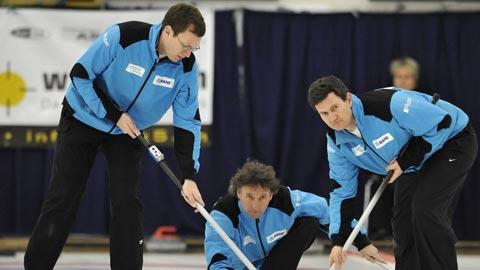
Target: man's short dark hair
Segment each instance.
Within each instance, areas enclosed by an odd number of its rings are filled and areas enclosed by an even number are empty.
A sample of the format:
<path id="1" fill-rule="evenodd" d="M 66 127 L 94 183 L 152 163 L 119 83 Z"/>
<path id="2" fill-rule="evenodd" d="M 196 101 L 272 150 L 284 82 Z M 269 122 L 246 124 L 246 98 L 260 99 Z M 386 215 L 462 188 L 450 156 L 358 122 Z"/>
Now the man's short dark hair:
<path id="1" fill-rule="evenodd" d="M 310 86 L 308 90 L 308 102 L 311 107 L 316 111 L 315 106 L 326 98 L 332 92 L 343 100 L 345 101 L 347 98 L 347 94 L 349 91 L 343 81 L 332 75 L 322 77 L 314 81 Z"/>
<path id="2" fill-rule="evenodd" d="M 258 161 L 247 161 L 236 173 L 230 180 L 229 192 L 236 197 L 238 189 L 244 186 L 257 186 L 259 185 L 263 188 L 267 188 L 274 194 L 278 193 L 280 183 L 276 177 L 275 169 L 272 166 L 264 164 Z"/>
<path id="3" fill-rule="evenodd" d="M 176 35 L 185 31 L 191 26 L 194 27 L 190 30 L 199 37 L 203 37 L 205 33 L 205 24 L 204 19 L 200 12 L 196 7 L 183 3 L 179 3 L 169 8 L 163 20 L 162 24 L 163 26 L 170 25 Z"/>

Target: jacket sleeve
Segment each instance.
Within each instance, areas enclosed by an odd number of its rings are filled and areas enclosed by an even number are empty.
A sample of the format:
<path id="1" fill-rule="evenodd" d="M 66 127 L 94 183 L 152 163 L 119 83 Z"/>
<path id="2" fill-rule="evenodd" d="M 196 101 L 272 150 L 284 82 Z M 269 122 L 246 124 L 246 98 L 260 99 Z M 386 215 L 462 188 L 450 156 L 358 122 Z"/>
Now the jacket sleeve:
<path id="1" fill-rule="evenodd" d="M 244 265 L 231 250 L 219 235 L 207 221 L 205 228 L 205 237 L 204 242 L 205 254 L 207 265 L 207 270 L 244 269 Z M 219 211 L 213 210 L 211 213 L 212 218 L 216 221 L 229 237 L 231 239 L 235 242 L 235 229 L 232 224 L 232 221 L 225 215 Z"/>
<path id="2" fill-rule="evenodd" d="M 183 175 L 183 179 L 193 179 L 194 175 L 198 172 L 200 166 L 199 162 L 200 144 L 200 136 L 201 122 L 198 103 L 198 68 L 195 62 L 191 71 L 186 74 L 186 80 L 179 91 L 173 103 L 173 114 L 174 134 L 175 138 L 174 145 L 175 152 Z"/>
<path id="3" fill-rule="evenodd" d="M 298 217 L 306 216 L 315 217 L 319 218 L 319 223 L 323 225 L 329 224 L 329 211 L 327 202 L 325 198 L 318 196 L 314 194 L 297 190 L 291 190 L 290 193 L 293 205 L 295 209 L 295 215 Z M 364 228 L 359 234 L 354 241 L 354 244 L 359 250 L 366 246 L 370 244 Z M 356 224 L 356 220 L 353 220 L 351 229 L 353 229 Z"/>
<path id="4" fill-rule="evenodd" d="M 330 170 L 329 175 L 331 182 L 330 195 L 329 212 L 330 216 L 329 235 L 333 245 L 343 246 L 352 230 L 352 226 L 355 221 L 354 220 L 355 199 L 357 192 L 358 178 L 359 168 L 345 157 L 329 135 L 327 135 L 327 151 Z"/>
<path id="5" fill-rule="evenodd" d="M 74 65 L 70 73 L 70 77 L 73 84 L 87 105 L 95 114 L 98 118 L 107 118 L 116 124 L 122 113 L 114 103 L 110 101 L 104 93 L 95 89 L 94 85 L 94 81 L 111 63 L 115 58 L 120 46 L 119 44 L 120 34 L 118 24 L 110 27 L 96 39 L 96 40 L 87 50 Z"/>
<path id="6" fill-rule="evenodd" d="M 412 135 L 412 142 L 407 148 L 404 154 L 396 159 L 403 171 L 414 168 L 420 165 L 434 153 L 441 148 L 450 135 L 452 123 L 452 117 L 444 110 L 431 102 L 431 96 L 425 95 L 417 92 L 399 91 L 392 97 L 391 106 L 392 114 L 398 125 Z"/>
<path id="7" fill-rule="evenodd" d="M 328 206 L 327 202 L 324 198 L 311 193 L 305 192 L 298 190 L 290 190 L 290 194 L 296 217 L 305 217 L 303 216 L 315 217 L 319 219 L 319 223 L 324 225 L 329 223 Z"/>

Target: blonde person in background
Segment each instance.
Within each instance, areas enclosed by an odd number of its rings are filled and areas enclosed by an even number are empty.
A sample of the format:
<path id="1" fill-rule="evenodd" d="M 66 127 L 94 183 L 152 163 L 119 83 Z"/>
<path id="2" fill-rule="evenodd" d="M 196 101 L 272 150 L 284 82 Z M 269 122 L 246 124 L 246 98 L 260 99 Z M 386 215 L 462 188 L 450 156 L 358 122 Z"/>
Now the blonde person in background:
<path id="1" fill-rule="evenodd" d="M 390 64 L 390 71 L 392 78 L 393 82 L 393 86 L 409 90 L 415 90 L 417 86 L 420 74 L 419 70 L 420 68 L 418 63 L 413 58 L 407 57 L 402 57 L 393 60 Z"/>

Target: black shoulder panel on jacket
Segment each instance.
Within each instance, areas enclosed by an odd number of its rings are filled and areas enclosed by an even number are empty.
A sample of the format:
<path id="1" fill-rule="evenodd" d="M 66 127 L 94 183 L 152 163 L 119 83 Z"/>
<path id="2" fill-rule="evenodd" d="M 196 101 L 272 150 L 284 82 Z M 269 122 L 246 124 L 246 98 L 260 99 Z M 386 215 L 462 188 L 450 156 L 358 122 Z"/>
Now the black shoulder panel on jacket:
<path id="1" fill-rule="evenodd" d="M 391 99 L 396 90 L 390 89 L 381 89 L 377 90 L 364 93 L 358 95 L 358 97 L 361 101 L 363 105 L 365 115 L 371 115 L 381 119 L 387 122 L 391 121 L 393 117 L 390 110 L 390 105 Z"/>
<path id="2" fill-rule="evenodd" d="M 136 21 L 130 21 L 118 24 L 120 31 L 120 44 L 124 49 L 130 45 L 137 42 L 141 40 L 149 40 L 149 32 L 152 25 L 147 23 Z"/>
<path id="3" fill-rule="evenodd" d="M 270 207 L 276 208 L 285 213 L 288 215 L 292 214 L 294 210 L 292 203 L 289 189 L 283 186 L 280 186 L 278 193 L 274 195 L 272 199 L 269 204 L 269 208 Z"/>
<path id="4" fill-rule="evenodd" d="M 183 69 L 184 73 L 190 72 L 193 68 L 193 66 L 195 62 L 195 57 L 194 53 L 191 53 L 190 57 L 182 59 L 183 65 Z"/>
<path id="5" fill-rule="evenodd" d="M 336 144 L 336 138 L 335 131 L 329 127 L 327 127 L 327 132 L 328 136 L 332 139 L 335 144 Z"/>
<path id="6" fill-rule="evenodd" d="M 70 72 L 70 78 L 73 79 L 71 78 L 75 77 L 83 79 L 89 79 L 88 73 L 83 65 L 79 63 L 76 63 L 72 68 L 72 69 Z"/>
<path id="7" fill-rule="evenodd" d="M 218 199 L 214 205 L 212 210 L 216 210 L 223 213 L 224 214 L 228 217 L 229 217 L 232 222 L 233 226 L 238 229 L 238 225 L 239 221 L 238 217 L 240 213 L 240 210 L 238 206 L 238 198 L 230 194 L 228 194 Z"/>

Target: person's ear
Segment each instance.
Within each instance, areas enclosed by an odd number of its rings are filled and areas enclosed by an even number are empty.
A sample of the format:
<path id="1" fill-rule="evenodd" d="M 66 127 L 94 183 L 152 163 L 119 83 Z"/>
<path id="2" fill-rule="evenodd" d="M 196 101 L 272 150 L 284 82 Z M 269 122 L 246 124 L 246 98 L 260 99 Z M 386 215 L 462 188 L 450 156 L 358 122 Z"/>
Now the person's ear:
<path id="1" fill-rule="evenodd" d="M 169 36 L 173 34 L 173 30 L 171 26 L 170 25 L 166 25 L 164 28 L 164 32 L 168 35 L 166 36 Z"/>
<path id="2" fill-rule="evenodd" d="M 352 96 L 351 92 L 347 92 L 347 101 L 350 107 L 352 106 Z"/>

